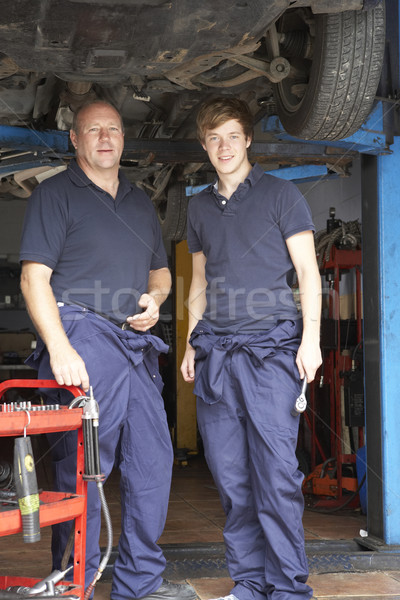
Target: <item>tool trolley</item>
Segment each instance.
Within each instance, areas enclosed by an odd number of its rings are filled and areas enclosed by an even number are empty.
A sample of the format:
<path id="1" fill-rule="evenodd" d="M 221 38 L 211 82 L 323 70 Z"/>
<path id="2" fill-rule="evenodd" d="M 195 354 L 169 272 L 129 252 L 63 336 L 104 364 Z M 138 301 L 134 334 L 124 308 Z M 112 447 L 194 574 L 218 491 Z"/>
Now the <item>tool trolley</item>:
<path id="1" fill-rule="evenodd" d="M 0 437 L 13 437 L 63 431 L 77 430 L 77 475 L 76 494 L 45 491 L 39 492 L 39 516 L 40 528 L 65 521 L 75 520 L 73 582 L 59 582 L 68 586 L 68 590 L 59 596 L 72 596 L 84 600 L 86 528 L 87 482 L 83 479 L 84 469 L 84 447 L 82 423 L 82 408 L 74 408 L 70 409 L 66 406 L 56 405 L 49 407 L 39 405 L 26 408 L 23 404 L 17 408 L 3 401 L 5 392 L 13 388 L 63 388 L 69 390 L 75 398 L 82 395 L 81 389 L 74 386 L 59 386 L 54 380 L 10 380 L 0 383 Z M 0 537 L 22 532 L 23 527 L 20 509 L 0 506 Z M 10 587 L 19 586 L 31 587 L 39 581 L 33 578 L 10 576 L 0 576 L 0 590 L 5 590 Z"/>

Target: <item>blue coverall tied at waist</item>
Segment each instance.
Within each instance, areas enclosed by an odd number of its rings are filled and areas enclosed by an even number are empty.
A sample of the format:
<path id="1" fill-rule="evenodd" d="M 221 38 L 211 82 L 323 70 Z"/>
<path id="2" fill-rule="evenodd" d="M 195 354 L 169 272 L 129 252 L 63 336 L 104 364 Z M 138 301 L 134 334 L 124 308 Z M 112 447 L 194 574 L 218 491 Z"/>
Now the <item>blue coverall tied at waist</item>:
<path id="1" fill-rule="evenodd" d="M 96 401 L 99 405 L 99 438 L 101 470 L 107 478 L 114 466 L 120 469 L 121 515 L 121 534 L 113 572 L 112 599 L 119 600 L 145 596 L 154 590 L 155 581 L 162 583 L 166 561 L 157 542 L 164 528 L 169 498 L 173 459 L 173 452 L 161 390 L 162 382 L 158 369 L 158 354 L 168 350 L 168 346 L 156 336 L 122 329 L 98 315 L 80 306 L 65 306 L 59 308 L 64 328 L 72 345 L 85 362 Z M 76 431 L 49 435 L 54 465 L 54 490 L 66 492 L 76 492 Z M 95 483 L 88 482 L 88 499 L 86 558 L 86 586 L 91 582 L 100 562 L 99 538 L 101 522 L 100 503 Z M 53 567 L 59 569 L 72 523 L 61 523 L 54 526 L 53 545 Z M 38 371 L 39 379 L 53 379 L 48 353 L 40 339 L 36 351 L 26 362 Z M 72 396 L 64 390 L 46 390 L 46 394 L 54 403 L 54 394 L 58 395 L 56 401 L 68 405 Z"/>
<path id="2" fill-rule="evenodd" d="M 224 533 L 227 563 L 230 575 L 235 584 L 232 593 L 240 600 L 289 600 L 310 598 L 313 590 L 307 585 L 308 567 L 305 551 L 302 519 L 304 503 L 301 487 L 303 476 L 298 467 L 296 452 L 299 418 L 290 414 L 301 388 L 301 382 L 295 360 L 300 341 L 302 322 L 288 320 L 280 322 L 270 330 L 256 333 L 215 334 L 206 322 L 200 321 L 192 332 L 190 343 L 195 349 L 195 388 L 198 422 L 207 461 L 220 495 L 226 518 Z"/>

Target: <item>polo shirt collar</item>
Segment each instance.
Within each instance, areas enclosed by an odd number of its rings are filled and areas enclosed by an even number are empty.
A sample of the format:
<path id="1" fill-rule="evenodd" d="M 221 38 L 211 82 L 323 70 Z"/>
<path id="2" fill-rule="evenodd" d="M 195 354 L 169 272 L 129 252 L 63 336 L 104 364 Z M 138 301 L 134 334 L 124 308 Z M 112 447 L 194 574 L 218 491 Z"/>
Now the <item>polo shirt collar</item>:
<path id="1" fill-rule="evenodd" d="M 239 196 L 241 196 L 241 191 L 246 192 L 249 188 L 254 186 L 261 178 L 264 174 L 264 171 L 258 163 L 255 163 L 250 172 L 246 178 L 243 183 L 239 184 L 237 191 L 239 190 Z M 218 188 L 218 178 L 214 183 L 210 185 L 209 190 L 210 193 L 214 193 L 214 195 L 218 197 L 219 193 Z"/>
<path id="2" fill-rule="evenodd" d="M 84 172 L 79 166 L 75 158 L 68 165 L 67 172 L 72 182 L 79 187 L 87 187 L 91 185 L 97 187 Z M 119 180 L 119 185 L 117 197 L 121 197 L 131 190 L 132 186 L 131 184 L 124 174 L 120 169 L 118 174 Z"/>
<path id="3" fill-rule="evenodd" d="M 261 179 L 264 174 L 264 172 L 260 165 L 256 162 L 253 167 L 245 181 L 246 182 L 247 180 L 250 184 L 250 186 L 254 186 Z"/>

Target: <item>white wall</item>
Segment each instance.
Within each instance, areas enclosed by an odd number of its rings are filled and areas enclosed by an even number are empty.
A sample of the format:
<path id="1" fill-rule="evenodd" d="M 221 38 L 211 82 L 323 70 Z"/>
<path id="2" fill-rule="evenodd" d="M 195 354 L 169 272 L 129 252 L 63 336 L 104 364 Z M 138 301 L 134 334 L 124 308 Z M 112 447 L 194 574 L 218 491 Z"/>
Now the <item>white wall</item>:
<path id="1" fill-rule="evenodd" d="M 310 183 L 298 184 L 299 188 L 307 200 L 311 209 L 316 231 L 326 230 L 330 207 L 335 207 L 335 218 L 345 222 L 354 221 L 358 219 L 361 224 L 361 162 L 359 156 L 351 166 L 351 177 L 340 177 L 336 179 Z M 356 280 L 354 271 L 347 273 L 343 273 L 340 282 L 340 314 L 343 319 L 350 318 L 355 312 L 355 302 Z M 327 302 L 329 286 L 324 277 L 322 279 L 323 291 L 326 295 Z"/>
<path id="2" fill-rule="evenodd" d="M 299 188 L 309 203 L 312 213 L 315 226 L 317 232 L 326 228 L 326 223 L 329 218 L 329 211 L 330 207 L 335 207 L 336 211 L 335 218 L 347 222 L 359 219 L 361 223 L 361 166 L 360 159 L 359 158 L 352 164 L 350 177 L 340 177 L 336 179 L 317 182 L 298 184 Z"/>

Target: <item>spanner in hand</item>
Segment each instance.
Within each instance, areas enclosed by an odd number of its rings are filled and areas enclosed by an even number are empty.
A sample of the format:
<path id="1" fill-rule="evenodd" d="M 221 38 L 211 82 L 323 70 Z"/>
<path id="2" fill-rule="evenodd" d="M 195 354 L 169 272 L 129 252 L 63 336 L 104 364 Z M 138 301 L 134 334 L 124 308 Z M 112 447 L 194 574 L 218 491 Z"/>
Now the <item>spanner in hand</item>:
<path id="1" fill-rule="evenodd" d="M 305 394 L 306 394 L 307 384 L 307 380 L 306 376 L 304 376 L 301 393 L 300 394 L 296 400 L 294 407 L 291 412 L 292 416 L 296 416 L 304 412 L 307 406 L 307 402 Z"/>

